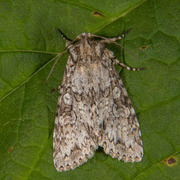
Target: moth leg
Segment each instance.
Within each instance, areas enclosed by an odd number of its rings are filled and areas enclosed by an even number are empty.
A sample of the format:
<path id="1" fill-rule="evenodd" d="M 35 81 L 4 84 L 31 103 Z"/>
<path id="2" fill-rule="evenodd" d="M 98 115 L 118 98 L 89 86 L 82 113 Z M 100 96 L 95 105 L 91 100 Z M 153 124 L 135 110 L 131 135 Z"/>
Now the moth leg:
<path id="1" fill-rule="evenodd" d="M 50 92 L 52 93 L 53 92 L 61 89 L 61 86 L 58 86 L 58 87 L 51 90 Z"/>
<path id="2" fill-rule="evenodd" d="M 142 67 L 144 68 L 133 68 L 128 66 L 123 63 L 120 62 L 116 57 L 112 57 L 113 64 L 116 64 L 122 66 L 122 67 L 127 69 L 128 70 L 137 71 L 146 70 L 146 68 Z"/>

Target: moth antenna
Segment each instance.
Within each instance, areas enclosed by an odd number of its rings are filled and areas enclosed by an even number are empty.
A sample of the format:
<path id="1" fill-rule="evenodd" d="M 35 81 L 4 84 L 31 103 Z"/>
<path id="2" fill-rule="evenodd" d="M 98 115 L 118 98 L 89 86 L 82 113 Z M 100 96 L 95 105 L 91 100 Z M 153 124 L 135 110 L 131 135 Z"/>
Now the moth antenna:
<path id="1" fill-rule="evenodd" d="M 67 46 L 64 50 L 63 48 L 63 51 L 60 53 L 52 67 L 47 77 L 45 82 L 47 82 L 47 81 L 49 78 L 56 64 L 59 59 L 63 54 L 67 48 Z"/>
<path id="2" fill-rule="evenodd" d="M 50 72 L 47 77 L 45 82 L 47 82 L 47 81 L 49 78 L 57 62 L 64 53 L 66 50 L 67 49 L 68 49 L 69 46 L 75 42 L 78 38 L 79 37 L 75 38 L 72 42 L 71 40 L 70 44 L 67 45 L 66 48 L 64 48 L 63 50 L 58 56 L 51 69 Z"/>
<path id="3" fill-rule="evenodd" d="M 72 40 L 70 40 L 59 28 L 57 29 L 61 36 L 66 42 L 70 43 Z"/>
<path id="4" fill-rule="evenodd" d="M 120 36 L 112 38 L 108 38 L 107 37 L 108 41 L 112 42 L 110 41 L 116 42 L 114 41 L 120 40 L 126 36 L 127 36 L 128 32 L 129 34 L 130 29 L 128 29 L 125 33 L 120 35 Z"/>
<path id="5" fill-rule="evenodd" d="M 138 60 L 141 60 L 130 51 L 123 46 L 116 42 L 114 41 L 122 39 L 122 37 L 125 37 L 128 33 L 130 30 L 129 28 L 124 34 L 118 37 L 114 38 L 108 38 L 101 36 L 91 34 L 92 37 L 95 37 L 100 38 L 104 40 L 105 40 L 106 43 L 112 43 L 120 47 L 126 51 L 130 54 L 135 58 Z"/>

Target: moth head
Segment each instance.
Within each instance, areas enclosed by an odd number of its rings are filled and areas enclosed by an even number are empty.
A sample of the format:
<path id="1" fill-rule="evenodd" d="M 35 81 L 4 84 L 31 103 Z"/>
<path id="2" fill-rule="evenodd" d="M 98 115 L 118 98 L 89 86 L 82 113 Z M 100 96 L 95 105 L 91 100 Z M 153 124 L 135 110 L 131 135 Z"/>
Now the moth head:
<path id="1" fill-rule="evenodd" d="M 77 36 L 77 39 L 81 40 L 79 39 L 90 38 L 91 36 L 91 34 L 89 33 L 83 32 L 83 33 Z"/>

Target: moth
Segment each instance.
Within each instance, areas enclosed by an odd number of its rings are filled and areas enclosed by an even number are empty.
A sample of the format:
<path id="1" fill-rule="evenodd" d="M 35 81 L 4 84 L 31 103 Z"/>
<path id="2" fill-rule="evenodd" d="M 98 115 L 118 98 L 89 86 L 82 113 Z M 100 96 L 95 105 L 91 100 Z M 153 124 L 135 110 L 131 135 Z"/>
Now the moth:
<path id="1" fill-rule="evenodd" d="M 136 162 L 141 161 L 143 154 L 143 149 L 140 128 L 134 109 L 122 81 L 117 72 L 113 64 L 118 64 L 128 70 L 139 71 L 145 68 L 131 68 L 122 63 L 117 60 L 112 51 L 108 50 L 105 45 L 108 43 L 113 43 L 119 45 L 115 42 L 124 37 L 128 32 L 118 37 L 112 38 L 108 38 L 87 33 L 83 33 L 77 36 L 75 40 L 71 41 L 59 30 L 62 37 L 66 42 L 66 48 L 69 54 L 67 63 L 62 82 L 60 86 L 53 90 L 60 90 L 60 94 L 58 99 L 57 110 L 54 128 L 53 141 L 53 157 L 55 168 L 59 171 L 66 171 L 77 167 L 88 161 L 93 155 L 98 146 L 103 147 L 105 153 L 110 154 L 113 158 L 117 158 L 126 162 Z M 65 52 L 63 51 L 59 57 Z"/>

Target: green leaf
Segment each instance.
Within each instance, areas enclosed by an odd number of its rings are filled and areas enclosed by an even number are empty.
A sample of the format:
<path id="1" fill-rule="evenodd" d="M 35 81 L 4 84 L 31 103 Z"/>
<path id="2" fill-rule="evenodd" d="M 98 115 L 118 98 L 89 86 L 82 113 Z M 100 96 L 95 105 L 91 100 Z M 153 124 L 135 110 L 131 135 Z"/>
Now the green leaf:
<path id="1" fill-rule="evenodd" d="M 177 179 L 180 175 L 179 171 L 180 145 L 180 132 L 178 107 L 180 103 L 179 99 L 180 85 L 178 76 L 180 51 L 179 39 L 180 35 L 179 26 L 180 15 L 178 1 L 158 0 L 101 0 L 97 1 L 85 0 L 70 0 L 40 1 L 0 0 L 0 179 L 6 180 L 23 179 L 114 179 Z M 50 90 L 61 84 L 67 58 L 67 52 L 61 57 L 47 83 L 44 82 L 58 54 L 64 49 L 65 43 L 58 33 L 57 28 L 61 29 L 69 39 L 73 39 L 82 32 L 88 32 L 108 37 L 118 36 L 129 28 L 131 29 L 127 37 L 120 42 L 127 49 L 134 53 L 141 60 L 137 60 L 125 51 L 114 45 L 107 45 L 114 52 L 117 58 L 131 67 L 146 67 L 147 71 L 131 72 L 117 67 L 137 114 L 141 127 L 144 150 L 144 156 L 141 162 L 132 164 L 119 161 L 104 153 L 102 149 L 97 150 L 94 157 L 80 167 L 67 172 L 58 173 L 53 164 L 53 149 L 52 144 L 54 123 L 58 93 L 50 93 Z"/>

